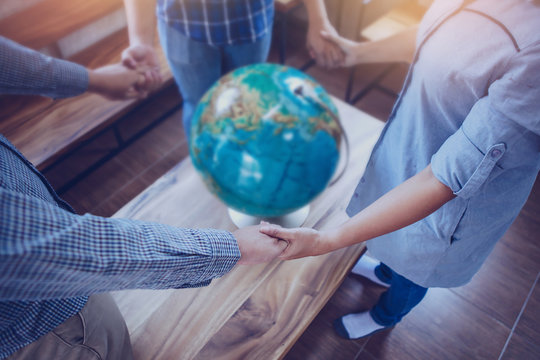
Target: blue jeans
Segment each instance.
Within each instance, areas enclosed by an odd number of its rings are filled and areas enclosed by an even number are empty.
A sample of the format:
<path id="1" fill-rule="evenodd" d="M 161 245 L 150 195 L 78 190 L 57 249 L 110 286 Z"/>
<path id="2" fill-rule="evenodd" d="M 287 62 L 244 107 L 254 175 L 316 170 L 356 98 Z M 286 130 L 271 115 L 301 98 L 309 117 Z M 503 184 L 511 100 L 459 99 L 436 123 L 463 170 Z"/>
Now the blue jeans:
<path id="1" fill-rule="evenodd" d="M 382 281 L 390 284 L 389 289 L 381 295 L 376 305 L 370 310 L 370 314 L 377 323 L 386 327 L 395 325 L 423 299 L 428 289 L 414 283 L 402 276 L 396 273 L 383 263 L 382 263 L 375 268 L 375 275 Z"/>
<path id="2" fill-rule="evenodd" d="M 159 19 L 158 26 L 161 44 L 176 82 L 183 97 L 183 124 L 186 135 L 189 139 L 191 126 L 191 117 L 200 99 L 209 88 L 223 75 L 236 68 L 254 63 L 265 62 L 269 51 L 271 40 L 271 32 L 261 39 L 253 43 L 233 45 L 216 46 L 192 40 Z"/>

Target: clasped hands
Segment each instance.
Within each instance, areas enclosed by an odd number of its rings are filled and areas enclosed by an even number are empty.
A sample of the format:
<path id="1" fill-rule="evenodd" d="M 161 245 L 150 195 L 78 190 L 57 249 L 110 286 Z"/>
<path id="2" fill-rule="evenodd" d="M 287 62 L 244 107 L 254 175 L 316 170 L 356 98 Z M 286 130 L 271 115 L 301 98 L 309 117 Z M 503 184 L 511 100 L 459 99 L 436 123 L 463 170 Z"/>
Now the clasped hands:
<path id="1" fill-rule="evenodd" d="M 97 93 L 111 100 L 134 99 L 141 99 L 147 97 L 149 93 L 157 89 L 162 81 L 158 57 L 153 47 L 149 45 L 133 45 L 126 49 L 122 54 L 122 62 L 98 68 L 93 70 L 89 70 L 89 91 Z"/>
<path id="2" fill-rule="evenodd" d="M 89 71 L 89 91 L 97 93 L 111 100 L 140 99 L 147 97 L 149 93 L 157 89 L 162 82 L 159 60 L 156 52 L 152 45 L 140 43 L 132 45 L 123 51 L 121 63 L 109 65 Z M 330 24 L 318 26 L 311 26 L 308 35 L 308 46 L 311 56 L 316 59 L 318 64 L 325 67 L 348 66 L 354 62 L 353 49 L 358 44 L 347 40 L 340 37 Z"/>
<path id="3" fill-rule="evenodd" d="M 256 264 L 269 262 L 277 258 L 284 260 L 289 260 L 309 256 L 314 256 L 323 254 L 333 250 L 332 246 L 335 236 L 333 231 L 320 231 L 309 228 L 296 228 L 288 229 L 262 221 L 260 225 L 250 226 L 236 230 L 233 234 L 236 238 L 242 255 L 239 264 Z"/>

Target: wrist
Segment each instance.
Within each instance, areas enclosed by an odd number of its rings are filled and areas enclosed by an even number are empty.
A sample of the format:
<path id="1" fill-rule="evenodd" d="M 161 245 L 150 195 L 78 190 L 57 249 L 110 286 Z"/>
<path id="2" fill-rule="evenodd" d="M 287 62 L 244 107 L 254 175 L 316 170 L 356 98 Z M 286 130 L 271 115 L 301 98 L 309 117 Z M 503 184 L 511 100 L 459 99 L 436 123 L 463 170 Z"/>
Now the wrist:
<path id="1" fill-rule="evenodd" d="M 130 36 L 130 47 L 139 46 L 146 46 L 153 47 L 153 39 L 152 39 L 147 36 Z"/>
<path id="2" fill-rule="evenodd" d="M 99 74 L 94 70 L 90 70 L 89 68 L 88 73 L 88 91 L 91 92 L 97 92 L 100 90 L 101 86 L 101 78 Z"/>
<path id="3" fill-rule="evenodd" d="M 378 52 L 377 45 L 372 42 L 358 42 L 352 49 L 352 54 L 353 60 L 355 64 L 364 63 L 381 62 L 381 57 Z"/>
<path id="4" fill-rule="evenodd" d="M 335 250 L 339 248 L 338 243 L 339 245 L 339 229 L 330 229 L 326 230 L 320 230 L 320 242 L 319 240 L 320 252 L 322 254 L 327 253 Z"/>

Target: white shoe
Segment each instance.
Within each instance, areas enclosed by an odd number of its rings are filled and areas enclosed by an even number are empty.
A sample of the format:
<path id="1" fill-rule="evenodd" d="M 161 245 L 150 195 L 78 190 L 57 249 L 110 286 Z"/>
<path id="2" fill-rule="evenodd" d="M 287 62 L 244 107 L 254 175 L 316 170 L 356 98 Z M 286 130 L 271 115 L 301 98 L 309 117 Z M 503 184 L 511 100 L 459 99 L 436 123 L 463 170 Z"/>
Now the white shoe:
<path id="1" fill-rule="evenodd" d="M 388 288 L 391 284 L 384 282 L 377 277 L 375 273 L 375 269 L 381 262 L 364 254 L 360 258 L 355 265 L 351 271 L 355 274 L 366 278 L 377 284 Z"/>

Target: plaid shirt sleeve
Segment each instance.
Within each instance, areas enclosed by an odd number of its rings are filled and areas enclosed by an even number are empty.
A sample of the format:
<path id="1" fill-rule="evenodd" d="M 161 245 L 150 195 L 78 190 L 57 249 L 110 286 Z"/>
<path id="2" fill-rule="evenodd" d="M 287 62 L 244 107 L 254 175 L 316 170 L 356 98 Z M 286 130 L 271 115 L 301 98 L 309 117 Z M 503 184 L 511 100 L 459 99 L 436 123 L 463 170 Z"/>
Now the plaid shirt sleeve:
<path id="1" fill-rule="evenodd" d="M 231 270 L 241 256 L 235 239 L 228 231 L 184 229 L 153 223 L 124 219 L 104 218 L 87 214 L 82 216 L 73 214 L 45 201 L 23 194 L 0 188 L 0 289 L 0 301 L 66 298 L 107 291 L 138 288 L 157 289 L 190 287 L 207 285 L 211 279 L 221 276 Z"/>
<path id="2" fill-rule="evenodd" d="M 50 97 L 57 98 L 61 98 L 79 95 L 86 91 L 88 87 L 88 73 L 85 67 L 71 62 L 50 57 L 20 45 L 6 38 L 0 36 L 0 81 L 0 93 L 15 94 L 39 94 Z"/>

